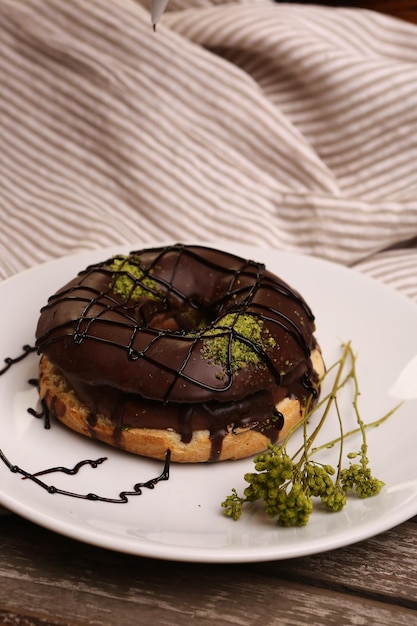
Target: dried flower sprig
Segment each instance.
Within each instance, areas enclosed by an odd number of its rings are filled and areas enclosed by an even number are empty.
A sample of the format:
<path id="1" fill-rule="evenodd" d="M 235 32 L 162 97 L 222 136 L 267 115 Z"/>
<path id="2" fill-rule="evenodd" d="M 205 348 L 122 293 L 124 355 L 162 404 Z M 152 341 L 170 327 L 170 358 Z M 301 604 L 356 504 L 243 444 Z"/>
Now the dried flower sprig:
<path id="1" fill-rule="evenodd" d="M 399 405 L 395 407 L 380 419 L 368 424 L 364 423 L 359 412 L 358 401 L 360 393 L 356 368 L 356 357 L 349 342 L 344 344 L 342 356 L 326 373 L 326 377 L 335 370 L 336 374 L 331 391 L 315 406 L 306 410 L 303 420 L 290 431 L 281 445 L 270 444 L 267 450 L 254 458 L 255 472 L 246 473 L 244 478 L 248 485 L 241 497 L 234 488 L 222 503 L 225 514 L 235 520 L 240 518 L 245 503 L 261 500 L 268 517 L 275 518 L 280 526 L 303 526 L 307 524 L 313 511 L 313 498 L 318 498 L 328 511 L 339 511 L 343 509 L 351 493 L 356 493 L 363 498 L 378 494 L 384 485 L 382 481 L 374 477 L 369 465 L 366 430 L 384 423 L 397 409 Z M 358 427 L 345 433 L 337 396 L 350 380 L 353 384 L 353 407 Z M 334 407 L 340 428 L 340 437 L 314 448 L 313 445 L 329 414 Z M 337 468 L 311 458 L 325 448 L 330 448 L 339 445 Z M 348 466 L 343 468 L 344 441 L 350 436 L 359 433 L 362 440 L 359 450 L 347 454 Z M 296 430 L 303 427 L 303 443 L 291 457 L 287 451 L 287 445 Z M 308 424 L 313 414 L 322 411 L 320 419 L 310 435 L 308 432 Z"/>

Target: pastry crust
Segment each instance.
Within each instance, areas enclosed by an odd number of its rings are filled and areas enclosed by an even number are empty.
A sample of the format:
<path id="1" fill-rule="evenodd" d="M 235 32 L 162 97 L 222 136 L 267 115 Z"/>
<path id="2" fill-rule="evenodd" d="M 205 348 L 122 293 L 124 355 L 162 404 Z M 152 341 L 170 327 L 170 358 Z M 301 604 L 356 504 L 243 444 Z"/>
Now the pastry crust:
<path id="1" fill-rule="evenodd" d="M 263 451 L 270 441 L 282 440 L 291 428 L 301 420 L 307 403 L 316 402 L 324 367 L 314 334 L 315 328 L 314 315 L 302 296 L 262 264 L 208 247 L 176 245 L 145 249 L 114 257 L 88 267 L 50 297 L 41 311 L 36 332 L 36 348 L 43 356 L 40 368 L 40 395 L 51 415 L 73 430 L 135 454 L 160 459 L 170 450 L 173 462 L 191 463 L 245 458 Z"/>
<path id="2" fill-rule="evenodd" d="M 118 429 L 108 417 L 102 414 L 92 416 L 89 410 L 78 398 L 59 369 L 44 356 L 40 360 L 39 377 L 39 392 L 41 400 L 46 404 L 50 415 L 74 431 L 91 438 L 96 439 L 134 454 L 163 460 L 168 450 L 171 450 L 171 461 L 182 463 L 206 462 L 212 460 L 212 443 L 208 429 L 194 431 L 190 442 L 184 444 L 179 434 L 172 430 L 141 428 Z M 270 441 L 268 437 L 256 430 L 248 428 L 235 431 L 230 427 L 228 433 L 224 436 L 217 461 L 242 459 L 260 453 L 266 448 Z M 291 429 L 303 419 L 304 409 L 297 398 L 285 398 L 275 407 L 284 417 L 284 425 L 279 434 L 279 441 L 283 440 Z M 321 380 L 325 370 L 323 360 L 319 349 L 314 349 L 311 358 L 313 367 Z"/>

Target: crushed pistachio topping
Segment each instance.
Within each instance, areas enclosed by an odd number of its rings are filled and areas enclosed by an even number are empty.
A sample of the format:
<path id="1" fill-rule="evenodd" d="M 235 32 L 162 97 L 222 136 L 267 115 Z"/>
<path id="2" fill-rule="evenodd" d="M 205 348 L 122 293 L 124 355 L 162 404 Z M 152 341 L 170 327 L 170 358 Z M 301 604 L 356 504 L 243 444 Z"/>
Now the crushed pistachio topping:
<path id="1" fill-rule="evenodd" d="M 120 295 L 125 299 L 137 300 L 143 296 L 145 296 L 150 299 L 154 298 L 158 298 L 158 287 L 157 282 L 153 279 L 140 268 L 140 256 L 118 256 L 114 258 L 110 267 L 114 273 L 112 277 L 111 288 L 114 293 Z"/>
<path id="2" fill-rule="evenodd" d="M 269 350 L 275 346 L 276 342 L 264 325 L 262 320 L 249 314 L 241 315 L 230 313 L 221 318 L 214 327 L 204 332 L 204 345 L 202 349 L 202 354 L 205 359 L 209 359 L 226 366 L 228 363 L 230 354 L 230 365 L 233 371 L 241 370 L 249 364 L 256 365 L 262 364 L 262 358 L 260 353 Z"/>

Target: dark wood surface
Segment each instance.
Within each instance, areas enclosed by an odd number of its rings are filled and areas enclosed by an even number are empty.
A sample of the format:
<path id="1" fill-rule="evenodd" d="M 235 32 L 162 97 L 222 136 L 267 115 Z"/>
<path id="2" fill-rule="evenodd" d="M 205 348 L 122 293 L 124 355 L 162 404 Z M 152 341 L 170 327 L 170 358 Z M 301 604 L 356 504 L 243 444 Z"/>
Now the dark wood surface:
<path id="1" fill-rule="evenodd" d="M 303 0 L 290 0 L 288 1 L 298 2 L 306 4 L 319 4 L 338 7 L 346 7 L 365 8 L 401 18 L 410 22 L 417 23 L 417 0 L 358 0 Z M 289 0 L 277 0 L 285 2 Z"/>
<path id="2" fill-rule="evenodd" d="M 338 550 L 293 560 L 231 565 L 181 563 L 152 560 L 113 552 L 83 544 L 51 532 L 13 515 L 0 517 L 0 624 L 28 626 L 71 624 L 75 625 L 125 626 L 144 624 L 153 626 L 178 624 L 221 625 L 319 625 L 412 626 L 417 624 L 417 517 L 374 538 Z"/>

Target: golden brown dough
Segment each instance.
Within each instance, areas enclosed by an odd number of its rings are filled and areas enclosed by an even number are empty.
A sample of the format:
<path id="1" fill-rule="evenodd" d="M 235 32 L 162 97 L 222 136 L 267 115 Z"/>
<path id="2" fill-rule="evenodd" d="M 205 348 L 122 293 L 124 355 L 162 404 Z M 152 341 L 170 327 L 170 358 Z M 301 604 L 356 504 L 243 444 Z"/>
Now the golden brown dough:
<path id="1" fill-rule="evenodd" d="M 102 414 L 94 417 L 94 425 L 90 425 L 90 411 L 77 397 L 58 368 L 50 363 L 46 357 L 42 357 L 40 365 L 40 396 L 46 404 L 51 416 L 55 417 L 62 423 L 74 431 L 91 438 L 96 439 L 134 454 L 164 460 L 168 448 L 171 452 L 171 461 L 183 463 L 205 462 L 210 461 L 212 446 L 207 429 L 194 431 L 190 443 L 182 443 L 180 435 L 172 430 L 167 430 L 144 428 L 130 428 L 119 432 L 111 420 Z M 242 429 L 235 433 L 231 429 L 223 439 L 219 460 L 235 460 L 248 457 L 260 453 L 267 447 L 269 440 L 264 434 L 252 429 Z M 279 441 L 283 440 L 291 429 L 303 419 L 304 411 L 297 399 L 286 398 L 277 404 L 277 410 L 284 415 L 284 425 L 280 432 Z M 324 364 L 320 351 L 316 348 L 311 355 L 313 366 L 320 379 L 324 373 Z"/>

